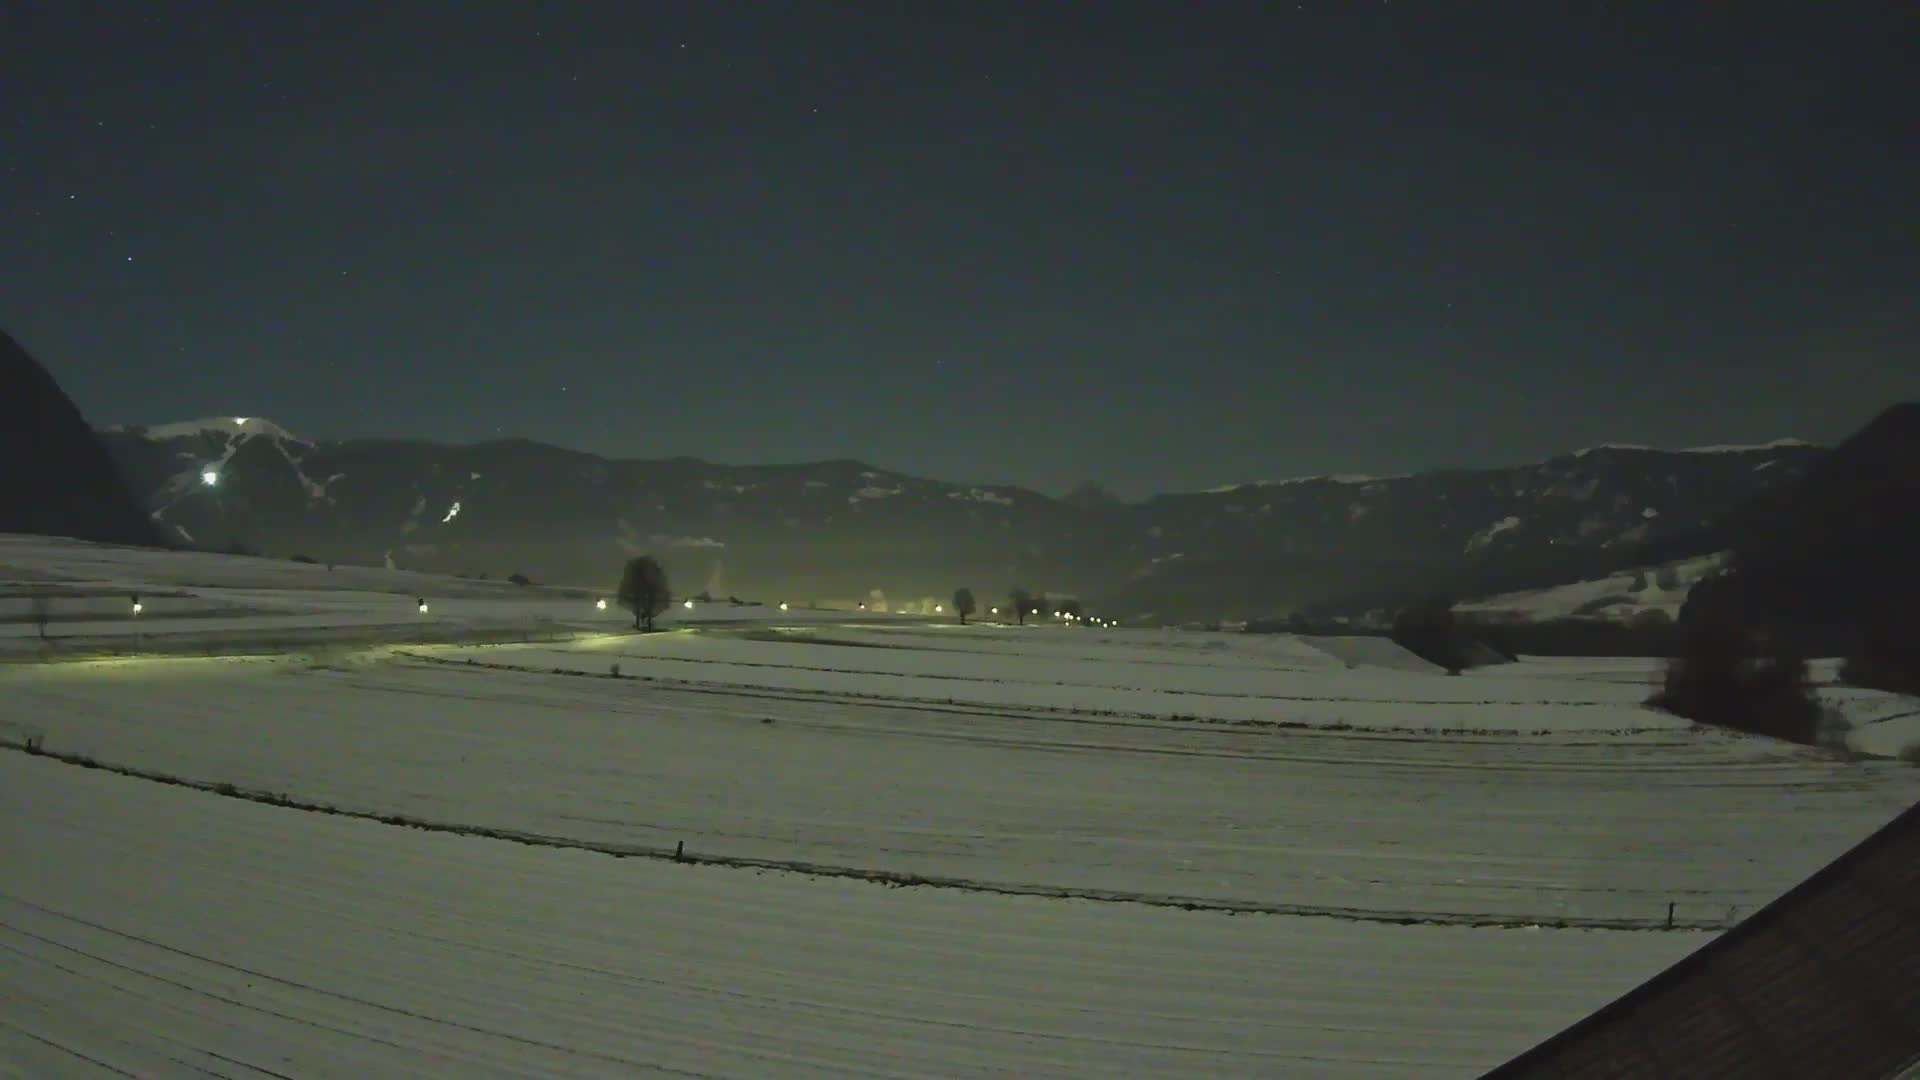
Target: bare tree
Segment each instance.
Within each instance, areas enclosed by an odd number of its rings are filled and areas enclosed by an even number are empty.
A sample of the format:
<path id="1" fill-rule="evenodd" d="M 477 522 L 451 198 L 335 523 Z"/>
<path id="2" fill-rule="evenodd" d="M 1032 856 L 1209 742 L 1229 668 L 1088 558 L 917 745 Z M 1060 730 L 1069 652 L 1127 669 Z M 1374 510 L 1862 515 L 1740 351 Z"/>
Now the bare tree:
<path id="1" fill-rule="evenodd" d="M 965 625 L 967 617 L 976 611 L 975 598 L 969 587 L 961 587 L 953 594 L 953 607 L 959 616 L 961 624 Z"/>
<path id="2" fill-rule="evenodd" d="M 1023 588 L 1014 588 L 1009 595 L 1009 600 L 1019 625 L 1024 625 L 1025 619 L 1034 605 L 1034 598 L 1030 592 Z"/>
<path id="3" fill-rule="evenodd" d="M 29 603 L 29 617 L 36 628 L 40 639 L 45 640 L 47 636 L 47 628 L 52 616 L 53 598 L 45 593 L 36 593 L 31 596 Z"/>
<path id="4" fill-rule="evenodd" d="M 626 564 L 618 593 L 618 603 L 634 615 L 634 629 L 652 632 L 656 616 L 667 609 L 672 599 L 666 572 L 652 556 L 642 555 L 630 559 Z"/>

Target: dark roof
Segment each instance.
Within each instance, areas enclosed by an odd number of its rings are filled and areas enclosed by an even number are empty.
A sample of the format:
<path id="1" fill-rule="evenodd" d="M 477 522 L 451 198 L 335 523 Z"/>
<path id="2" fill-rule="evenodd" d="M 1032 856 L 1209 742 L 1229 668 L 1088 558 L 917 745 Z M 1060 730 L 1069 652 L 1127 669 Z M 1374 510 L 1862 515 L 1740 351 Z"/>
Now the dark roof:
<path id="1" fill-rule="evenodd" d="M 1920 1061 L 1920 805 L 1914 806 L 1851 850 L 1741 923 L 1620 999 L 1486 1075 L 1489 1080 L 1540 1078 L 1835 1078 L 1883 1080 Z"/>

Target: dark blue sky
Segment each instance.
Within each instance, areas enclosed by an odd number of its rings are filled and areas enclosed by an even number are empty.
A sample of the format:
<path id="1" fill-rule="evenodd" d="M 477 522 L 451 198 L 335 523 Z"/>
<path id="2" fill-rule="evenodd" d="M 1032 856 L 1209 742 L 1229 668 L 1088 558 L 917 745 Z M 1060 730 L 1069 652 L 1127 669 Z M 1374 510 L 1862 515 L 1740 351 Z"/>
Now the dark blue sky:
<path id="1" fill-rule="evenodd" d="M 763 462 L 851 456 L 926 475 L 1057 489 L 1093 477 L 1127 494 L 1327 471 L 1380 472 L 1510 462 L 1606 440 L 1672 445 L 1842 435 L 1920 388 L 1920 4 L 1322 3 L 148 4 L 0 1 L 0 323 L 39 356 L 97 424 L 258 413 L 311 436 L 399 435 L 463 441 L 515 434 L 609 454 Z"/>

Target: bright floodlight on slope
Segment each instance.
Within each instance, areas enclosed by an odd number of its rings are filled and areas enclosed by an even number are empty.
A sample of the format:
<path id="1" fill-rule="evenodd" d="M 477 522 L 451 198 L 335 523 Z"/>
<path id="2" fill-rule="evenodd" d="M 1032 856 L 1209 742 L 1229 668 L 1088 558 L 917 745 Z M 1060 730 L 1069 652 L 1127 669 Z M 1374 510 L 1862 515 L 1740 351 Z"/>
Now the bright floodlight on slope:
<path id="1" fill-rule="evenodd" d="M 247 423 L 249 418 L 245 417 L 235 417 L 234 420 L 236 425 L 243 426 Z"/>
<path id="2" fill-rule="evenodd" d="M 992 607 L 990 610 L 991 614 L 998 615 L 999 611 L 998 607 Z"/>
<path id="3" fill-rule="evenodd" d="M 943 605 L 936 604 L 934 609 L 936 613 L 943 613 Z"/>
<path id="4" fill-rule="evenodd" d="M 202 471 L 200 478 L 203 485 L 208 486 L 216 486 L 219 481 L 219 474 L 215 469 L 207 468 Z"/>
<path id="5" fill-rule="evenodd" d="M 786 602 L 782 602 L 779 606 L 780 611 L 785 611 L 789 610 L 789 604 Z"/>
<path id="6" fill-rule="evenodd" d="M 596 600 L 596 609 L 603 611 L 607 609 L 607 601 L 603 598 Z"/>
<path id="7" fill-rule="evenodd" d="M 683 602 L 684 609 L 692 610 L 695 605 L 693 600 L 689 599 Z"/>

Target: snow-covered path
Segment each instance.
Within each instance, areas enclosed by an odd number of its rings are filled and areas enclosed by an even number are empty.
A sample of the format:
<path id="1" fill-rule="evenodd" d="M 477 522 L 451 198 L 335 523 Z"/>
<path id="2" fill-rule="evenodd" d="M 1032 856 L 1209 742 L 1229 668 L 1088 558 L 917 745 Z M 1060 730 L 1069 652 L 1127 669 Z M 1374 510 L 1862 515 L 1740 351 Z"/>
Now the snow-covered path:
<path id="1" fill-rule="evenodd" d="M 1318 919 L 1241 916 L 913 889 L 601 856 L 427 833 L 245 802 L 3 752 L 0 759 L 0 1070 L 24 1075 L 257 1076 L 1006 1076 L 1234 1075 L 1415 1077 L 1472 1075 L 1568 1023 L 1706 940 L 1698 934 L 1392 927 Z"/>

